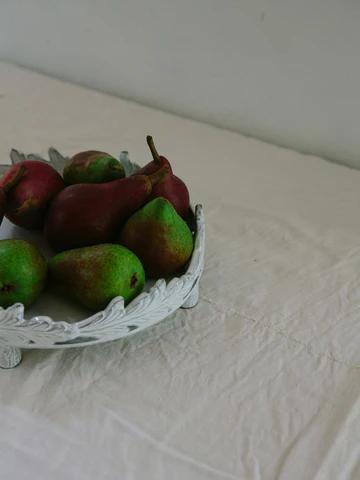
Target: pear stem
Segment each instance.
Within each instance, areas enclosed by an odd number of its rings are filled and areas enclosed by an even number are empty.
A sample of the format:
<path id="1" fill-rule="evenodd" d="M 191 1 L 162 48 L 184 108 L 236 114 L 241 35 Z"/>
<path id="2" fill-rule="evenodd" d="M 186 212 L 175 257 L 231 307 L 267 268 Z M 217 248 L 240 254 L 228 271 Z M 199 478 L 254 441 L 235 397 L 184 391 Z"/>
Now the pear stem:
<path id="1" fill-rule="evenodd" d="M 17 185 L 24 175 L 26 171 L 26 168 L 23 166 L 25 165 L 21 165 L 14 176 L 3 186 L 3 190 L 6 194 L 7 193 L 13 188 Z"/>
<path id="2" fill-rule="evenodd" d="M 146 138 L 147 142 L 155 163 L 160 164 L 161 164 L 160 156 L 156 149 L 152 136 L 148 135 Z"/>
<path id="3" fill-rule="evenodd" d="M 157 171 L 152 174 L 148 175 L 148 177 L 150 181 L 152 186 L 153 186 L 160 182 L 170 171 L 170 169 L 168 165 L 164 165 L 164 166 L 158 169 Z"/>

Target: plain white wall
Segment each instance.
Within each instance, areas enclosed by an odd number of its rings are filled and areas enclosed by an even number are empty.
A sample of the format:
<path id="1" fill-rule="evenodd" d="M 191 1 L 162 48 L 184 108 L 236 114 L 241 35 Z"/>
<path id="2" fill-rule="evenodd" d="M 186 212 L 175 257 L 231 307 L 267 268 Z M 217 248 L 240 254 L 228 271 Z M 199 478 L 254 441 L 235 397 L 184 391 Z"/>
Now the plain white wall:
<path id="1" fill-rule="evenodd" d="M 72 0 L 0 0 L 0 57 L 58 77 L 101 89 L 157 107 L 233 129 L 276 143 L 325 156 L 360 168 L 360 2 L 355 0 Z"/>

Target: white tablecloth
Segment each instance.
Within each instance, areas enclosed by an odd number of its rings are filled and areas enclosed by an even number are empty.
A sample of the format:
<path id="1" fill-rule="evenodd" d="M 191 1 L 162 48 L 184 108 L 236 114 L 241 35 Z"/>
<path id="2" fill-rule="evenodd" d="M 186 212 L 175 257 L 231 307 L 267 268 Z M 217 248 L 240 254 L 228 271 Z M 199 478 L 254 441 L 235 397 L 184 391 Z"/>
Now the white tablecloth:
<path id="1" fill-rule="evenodd" d="M 23 363 L 13 370 L 0 371 L 0 479 L 135 480 L 271 479 L 305 480 L 360 479 L 360 172 L 198 123 L 2 64 L 0 68 L 0 161 L 7 162 L 10 147 L 45 154 L 49 144 L 70 155 L 82 149 L 94 148 L 115 153 L 128 148 L 134 161 L 145 164 L 149 159 L 144 135 L 152 133 L 160 149 L 172 162 L 176 173 L 187 181 L 194 201 L 205 205 L 207 228 L 207 256 L 199 304 L 194 310 L 183 310 L 157 326 L 123 341 L 83 349 L 25 352 Z"/>

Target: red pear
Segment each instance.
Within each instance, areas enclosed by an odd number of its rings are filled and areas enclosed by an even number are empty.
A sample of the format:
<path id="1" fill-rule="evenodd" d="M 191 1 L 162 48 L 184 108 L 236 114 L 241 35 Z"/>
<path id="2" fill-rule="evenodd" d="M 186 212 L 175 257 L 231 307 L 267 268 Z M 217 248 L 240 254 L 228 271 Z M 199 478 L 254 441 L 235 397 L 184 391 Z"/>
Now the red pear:
<path id="1" fill-rule="evenodd" d="M 47 215 L 45 226 L 45 234 L 51 247 L 57 251 L 110 242 L 116 236 L 124 221 L 145 203 L 148 199 L 153 187 L 168 171 L 166 166 L 150 176 L 142 175 L 132 176 L 100 184 L 78 184 L 67 187 L 58 194 L 52 203 Z"/>
<path id="2" fill-rule="evenodd" d="M 185 217 L 189 210 L 189 192 L 184 182 L 178 177 L 173 174 L 169 161 L 164 157 L 159 155 L 155 147 L 153 140 L 151 136 L 147 136 L 147 142 L 153 157 L 153 161 L 149 163 L 140 170 L 140 173 L 155 171 L 165 165 L 170 167 L 168 174 L 163 177 L 154 187 L 151 194 L 150 199 L 153 199 L 158 197 L 162 197 L 166 199 L 172 204 L 179 215 Z"/>
<path id="3" fill-rule="evenodd" d="M 149 175 L 155 172 L 160 168 L 166 165 L 168 167 L 170 175 L 172 172 L 172 168 L 169 161 L 163 156 L 159 156 L 156 150 L 153 140 L 151 136 L 147 136 L 146 139 L 153 156 L 153 160 L 136 172 L 136 175 L 140 174 Z"/>
<path id="4" fill-rule="evenodd" d="M 58 192 L 64 188 L 64 183 L 62 178 L 58 172 L 50 165 L 41 161 L 26 160 L 15 164 L 10 167 L 0 180 L 0 187 L 6 190 L 6 209 L 5 214 L 8 219 L 18 226 L 30 229 L 42 229 L 45 216 L 49 204 Z M 23 171 L 21 177 L 14 186 L 13 180 L 17 177 L 19 171 Z"/>
<path id="5" fill-rule="evenodd" d="M 11 188 L 15 187 L 22 177 L 25 171 L 24 167 L 21 167 L 17 172 L 12 178 L 11 181 L 8 181 L 5 187 L 1 187 L 0 190 L 0 226 L 1 224 L 6 211 L 6 193 L 8 193 L 11 189 Z"/>

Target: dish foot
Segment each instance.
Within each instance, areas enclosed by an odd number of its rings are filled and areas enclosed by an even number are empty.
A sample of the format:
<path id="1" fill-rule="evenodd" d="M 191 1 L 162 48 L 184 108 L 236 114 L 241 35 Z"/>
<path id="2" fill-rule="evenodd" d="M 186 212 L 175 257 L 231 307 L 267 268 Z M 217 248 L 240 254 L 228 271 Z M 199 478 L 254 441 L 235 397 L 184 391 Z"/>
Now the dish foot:
<path id="1" fill-rule="evenodd" d="M 184 303 L 181 307 L 187 309 L 195 307 L 197 305 L 199 298 L 199 287 L 198 282 L 194 287 Z"/>
<path id="2" fill-rule="evenodd" d="M 16 347 L 0 346 L 0 368 L 7 369 L 13 368 L 17 366 L 21 361 L 22 357 L 21 351 L 20 349 Z"/>

